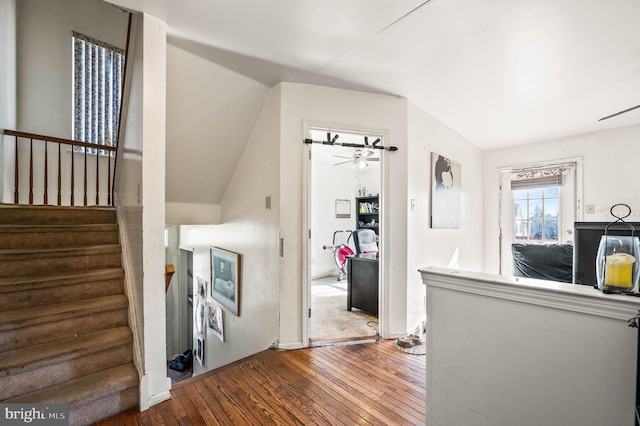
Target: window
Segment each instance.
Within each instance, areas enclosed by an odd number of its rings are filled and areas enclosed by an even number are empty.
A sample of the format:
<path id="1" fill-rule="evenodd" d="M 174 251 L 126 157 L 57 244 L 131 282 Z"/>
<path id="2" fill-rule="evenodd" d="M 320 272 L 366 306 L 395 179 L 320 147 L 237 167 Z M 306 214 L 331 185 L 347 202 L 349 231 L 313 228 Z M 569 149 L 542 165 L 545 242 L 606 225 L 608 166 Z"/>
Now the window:
<path id="1" fill-rule="evenodd" d="M 565 183 L 564 177 L 575 169 L 575 164 L 568 164 L 555 167 L 535 168 L 511 172 L 510 186 L 512 198 L 512 206 L 513 242 L 531 242 L 554 243 L 560 242 L 562 227 L 561 213 L 562 209 L 562 189 Z"/>
<path id="2" fill-rule="evenodd" d="M 553 186 L 544 188 L 518 189 L 513 191 L 513 206 L 514 240 L 521 241 L 558 242 L 560 217 L 560 186 Z"/>
<path id="3" fill-rule="evenodd" d="M 98 145 L 115 146 L 117 139 L 120 107 L 122 95 L 122 81 L 124 70 L 124 51 L 73 31 L 73 79 L 74 85 L 73 112 L 74 116 L 73 139 Z M 82 147 L 77 147 L 77 151 L 83 151 Z M 92 154 L 97 151 L 91 150 Z"/>

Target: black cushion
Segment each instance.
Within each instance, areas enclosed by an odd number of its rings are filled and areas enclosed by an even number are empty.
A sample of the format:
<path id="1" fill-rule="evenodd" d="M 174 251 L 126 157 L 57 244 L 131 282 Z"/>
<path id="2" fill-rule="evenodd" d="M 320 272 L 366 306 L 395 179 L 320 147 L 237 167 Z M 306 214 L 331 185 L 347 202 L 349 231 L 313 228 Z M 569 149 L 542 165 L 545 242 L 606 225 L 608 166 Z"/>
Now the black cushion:
<path id="1" fill-rule="evenodd" d="M 512 243 L 513 267 L 513 272 L 514 276 L 540 279 L 572 283 L 573 256 L 573 246 L 569 244 L 532 244 Z"/>

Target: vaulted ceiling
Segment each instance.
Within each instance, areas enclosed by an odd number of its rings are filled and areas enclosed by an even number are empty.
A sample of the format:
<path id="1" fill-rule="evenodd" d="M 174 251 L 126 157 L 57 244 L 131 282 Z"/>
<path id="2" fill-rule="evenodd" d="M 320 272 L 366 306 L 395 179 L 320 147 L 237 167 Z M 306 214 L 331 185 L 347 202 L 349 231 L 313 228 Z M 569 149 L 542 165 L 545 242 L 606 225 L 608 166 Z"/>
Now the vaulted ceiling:
<path id="1" fill-rule="evenodd" d="M 169 42 L 195 53 L 268 86 L 284 81 L 302 82 L 404 96 L 478 146 L 485 149 L 575 134 L 640 122 L 640 109 L 600 122 L 599 118 L 640 104 L 640 0 L 612 0 L 605 2 L 578 0 L 430 0 L 334 0 L 312 1 L 288 0 L 260 1 L 178 0 L 108 0 L 123 7 L 146 12 L 166 22 Z"/>

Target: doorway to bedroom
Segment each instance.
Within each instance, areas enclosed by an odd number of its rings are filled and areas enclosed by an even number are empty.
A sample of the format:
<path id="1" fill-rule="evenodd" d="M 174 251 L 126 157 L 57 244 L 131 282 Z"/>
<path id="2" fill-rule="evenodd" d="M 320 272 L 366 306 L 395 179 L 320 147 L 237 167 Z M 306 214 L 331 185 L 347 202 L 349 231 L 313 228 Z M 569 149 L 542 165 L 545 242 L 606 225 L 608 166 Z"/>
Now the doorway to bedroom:
<path id="1" fill-rule="evenodd" d="M 379 266 L 383 253 L 379 252 L 382 219 L 381 202 L 382 177 L 381 168 L 383 150 L 375 148 L 373 144 L 382 145 L 382 136 L 350 131 L 313 128 L 309 131 L 309 138 L 315 141 L 334 142 L 310 145 L 308 217 L 310 234 L 308 249 L 308 281 L 307 294 L 309 317 L 307 328 L 310 346 L 319 346 L 356 341 L 369 341 L 379 336 L 378 308 L 380 287 Z M 368 243 L 367 255 L 362 254 L 358 247 L 363 245 L 363 237 Z"/>

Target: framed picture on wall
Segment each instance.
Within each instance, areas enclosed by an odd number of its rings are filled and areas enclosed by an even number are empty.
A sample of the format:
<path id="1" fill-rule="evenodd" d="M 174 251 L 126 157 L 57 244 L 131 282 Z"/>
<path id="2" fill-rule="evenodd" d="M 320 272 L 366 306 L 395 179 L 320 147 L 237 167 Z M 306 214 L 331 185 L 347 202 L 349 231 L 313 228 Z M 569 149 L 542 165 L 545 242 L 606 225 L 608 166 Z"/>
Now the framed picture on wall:
<path id="1" fill-rule="evenodd" d="M 196 301 L 196 308 L 194 313 L 195 317 L 195 322 L 197 334 L 198 337 L 204 339 L 205 335 L 205 330 L 207 319 L 207 312 L 205 300 L 197 296 Z"/>
<path id="2" fill-rule="evenodd" d="M 197 346 L 195 352 L 195 357 L 201 366 L 204 364 L 204 349 L 205 351 L 204 340 L 201 338 L 197 338 Z"/>
<path id="3" fill-rule="evenodd" d="M 432 174 L 431 197 L 431 215 L 430 219 L 431 228 L 459 228 L 461 217 L 461 165 L 437 153 L 431 152 Z"/>
<path id="4" fill-rule="evenodd" d="M 215 335 L 217 337 L 224 343 L 223 313 L 222 307 L 218 305 L 212 300 L 207 300 L 208 318 L 208 331 Z"/>
<path id="5" fill-rule="evenodd" d="M 197 293 L 200 298 L 205 299 L 206 297 L 206 293 L 207 285 L 206 280 L 200 277 L 197 277 Z"/>
<path id="6" fill-rule="evenodd" d="M 236 253 L 216 247 L 210 247 L 211 289 L 209 293 L 211 297 L 236 316 L 240 316 L 240 299 L 241 273 L 240 264 L 241 256 Z"/>

